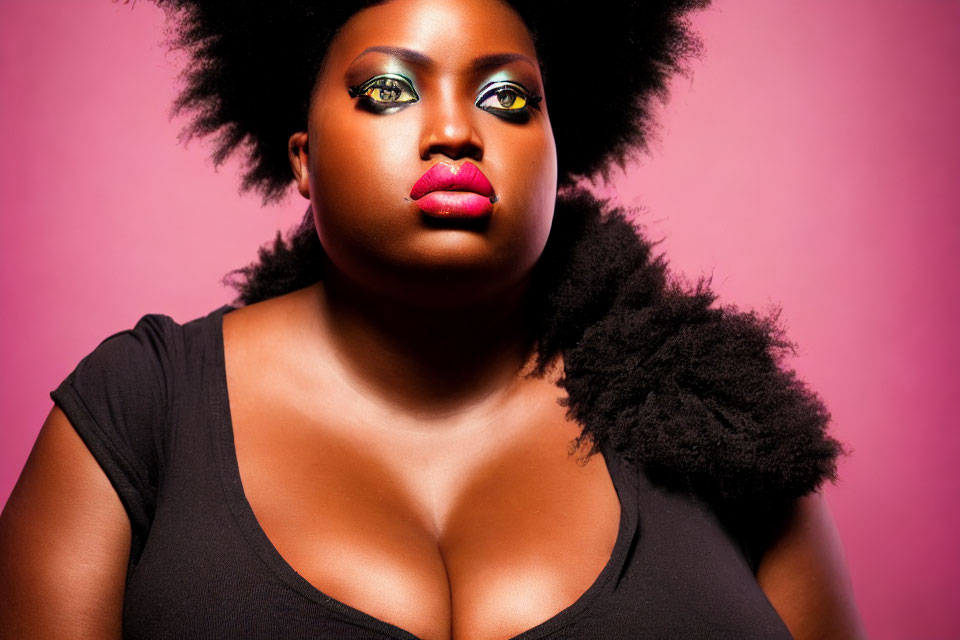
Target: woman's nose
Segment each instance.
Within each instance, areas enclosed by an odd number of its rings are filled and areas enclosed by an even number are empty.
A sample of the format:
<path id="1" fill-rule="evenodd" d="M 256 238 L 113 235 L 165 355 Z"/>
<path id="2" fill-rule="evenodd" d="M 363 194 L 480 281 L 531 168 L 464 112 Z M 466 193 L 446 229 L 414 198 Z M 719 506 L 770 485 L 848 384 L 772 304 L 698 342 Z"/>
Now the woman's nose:
<path id="1" fill-rule="evenodd" d="M 483 155 L 483 141 L 476 127 L 475 118 L 482 113 L 472 102 L 453 96 L 451 91 L 446 93 L 423 110 L 425 118 L 419 151 L 422 159 L 427 160 L 436 155 L 442 155 L 452 159 L 468 158 L 474 160 L 481 160 Z"/>

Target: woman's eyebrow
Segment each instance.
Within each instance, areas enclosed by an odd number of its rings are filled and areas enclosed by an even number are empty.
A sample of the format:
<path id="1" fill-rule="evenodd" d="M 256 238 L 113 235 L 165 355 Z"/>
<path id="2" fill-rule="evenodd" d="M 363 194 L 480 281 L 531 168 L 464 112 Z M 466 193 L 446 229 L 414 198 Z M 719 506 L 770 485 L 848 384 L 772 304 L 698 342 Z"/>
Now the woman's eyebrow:
<path id="1" fill-rule="evenodd" d="M 366 54 L 374 52 L 390 55 L 410 64 L 426 68 L 432 68 L 435 64 L 433 59 L 423 53 L 407 48 L 391 46 L 372 46 L 367 48 L 354 58 L 354 62 Z M 524 62 L 537 70 L 537 65 L 527 56 L 517 53 L 496 53 L 479 56 L 472 61 L 471 68 L 478 71 L 502 66 L 514 62 Z"/>
<path id="2" fill-rule="evenodd" d="M 383 53 L 397 58 L 410 64 L 428 68 L 433 66 L 434 62 L 429 56 L 413 50 L 401 47 L 387 46 L 371 46 L 363 50 L 359 55 L 354 58 L 354 62 L 369 53 L 374 52 Z"/>
<path id="3" fill-rule="evenodd" d="M 499 67 L 514 62 L 524 62 L 528 64 L 536 70 L 539 67 L 528 57 L 518 53 L 499 53 L 480 56 L 474 59 L 471 66 L 475 70 L 484 70 Z"/>

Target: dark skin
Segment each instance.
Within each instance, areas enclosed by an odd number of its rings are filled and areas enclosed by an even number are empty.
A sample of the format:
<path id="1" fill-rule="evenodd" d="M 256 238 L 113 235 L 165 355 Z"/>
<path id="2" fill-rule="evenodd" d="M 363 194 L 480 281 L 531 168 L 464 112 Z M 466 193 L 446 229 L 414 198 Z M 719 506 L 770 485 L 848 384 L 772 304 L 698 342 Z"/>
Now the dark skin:
<path id="1" fill-rule="evenodd" d="M 557 614 L 585 592 L 610 558 L 621 510 L 602 454 L 583 464 L 568 449 L 579 430 L 557 402 L 559 362 L 545 377 L 528 377 L 531 339 L 523 330 L 521 303 L 530 272 L 547 239 L 556 193 L 556 153 L 545 100 L 520 124 L 476 108 L 477 90 L 492 78 L 509 78 L 541 96 L 543 92 L 533 44 L 520 18 L 498 0 L 396 0 L 358 13 L 343 28 L 331 46 L 316 87 L 306 129 L 290 137 L 290 158 L 298 190 L 311 202 L 328 259 L 324 283 L 225 315 L 224 338 L 231 412 L 243 489 L 265 533 L 287 562 L 318 589 L 347 604 L 427 639 L 512 637 Z M 53 408 L 0 521 L 0 627 L 22 638 L 65 637 L 119 638 L 130 525 L 114 490 L 61 411 Z M 862 638 L 835 530 L 821 498 L 801 499 L 789 527 L 762 560 L 757 580 L 796 638 Z M 490 221 L 476 227 L 425 219 L 408 196 L 412 184 L 435 162 L 461 163 L 469 160 L 482 169 L 500 197 Z M 347 88 L 382 73 L 401 73 L 415 82 L 420 101 L 385 114 L 360 107 Z"/>

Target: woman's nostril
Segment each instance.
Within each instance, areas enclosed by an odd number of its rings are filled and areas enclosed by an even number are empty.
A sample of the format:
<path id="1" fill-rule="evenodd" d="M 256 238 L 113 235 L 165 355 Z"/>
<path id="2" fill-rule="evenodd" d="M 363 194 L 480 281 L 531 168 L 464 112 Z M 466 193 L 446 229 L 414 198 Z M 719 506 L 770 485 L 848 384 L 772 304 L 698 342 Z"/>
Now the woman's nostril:
<path id="1" fill-rule="evenodd" d="M 423 159 L 430 159 L 431 157 L 444 156 L 453 160 L 467 159 L 478 160 L 482 160 L 482 148 L 472 145 L 459 145 L 455 146 L 447 145 L 436 145 L 429 148 L 425 154 L 423 154 Z"/>

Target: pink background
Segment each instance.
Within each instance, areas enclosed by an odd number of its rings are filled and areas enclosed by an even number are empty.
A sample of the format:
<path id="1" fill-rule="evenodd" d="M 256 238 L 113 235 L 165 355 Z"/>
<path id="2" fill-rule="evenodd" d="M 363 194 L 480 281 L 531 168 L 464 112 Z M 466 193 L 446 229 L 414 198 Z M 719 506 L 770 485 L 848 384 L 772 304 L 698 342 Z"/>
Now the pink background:
<path id="1" fill-rule="evenodd" d="M 672 260 L 674 268 L 691 277 L 710 272 L 723 301 L 764 308 L 780 303 L 789 334 L 801 347 L 793 364 L 831 406 L 834 431 L 854 452 L 842 461 L 840 483 L 825 490 L 843 538 L 858 601 L 872 638 L 955 638 L 960 632 L 959 474 L 960 432 L 957 428 L 960 287 L 957 203 L 960 199 L 960 1 L 818 0 L 790 4 L 765 0 L 721 1 L 696 20 L 708 47 L 692 78 L 677 80 L 654 151 L 613 182 L 619 200 L 646 208 L 638 220 Z M 232 299 L 218 281 L 228 270 L 252 260 L 257 246 L 298 219 L 305 205 L 298 196 L 264 210 L 256 197 L 237 195 L 236 163 L 213 172 L 206 143 L 177 146 L 176 135 L 183 122 L 167 120 L 180 58 L 163 49 L 162 13 L 145 1 L 132 10 L 103 0 L 2 0 L 0 15 L 0 504 L 6 500 L 50 405 L 47 394 L 98 341 L 149 312 L 165 312 L 184 322 Z"/>

